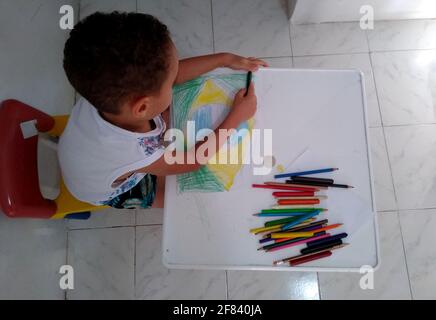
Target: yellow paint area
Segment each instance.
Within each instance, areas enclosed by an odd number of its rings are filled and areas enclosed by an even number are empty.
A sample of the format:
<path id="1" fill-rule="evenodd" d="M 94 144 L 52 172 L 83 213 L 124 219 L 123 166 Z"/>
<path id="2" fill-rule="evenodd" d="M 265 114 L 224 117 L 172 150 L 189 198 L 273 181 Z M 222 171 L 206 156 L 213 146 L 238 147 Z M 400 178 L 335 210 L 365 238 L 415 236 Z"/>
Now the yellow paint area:
<path id="1" fill-rule="evenodd" d="M 191 106 L 191 113 L 193 113 L 200 108 L 206 105 L 215 104 L 221 104 L 230 107 L 232 103 L 232 98 L 228 96 L 226 92 L 214 83 L 213 80 L 209 79 L 210 80 L 206 80 L 201 90 Z"/>
<path id="2" fill-rule="evenodd" d="M 248 146 L 252 130 L 255 120 L 251 119 L 247 122 L 250 134 L 246 134 L 241 140 L 241 142 L 233 146 L 227 147 L 223 146 L 209 161 L 207 167 L 218 179 L 222 184 L 225 190 L 229 190 L 233 184 L 235 178 L 242 166 L 242 162 L 245 157 L 248 150 L 243 146 Z M 233 97 L 229 96 L 225 90 L 221 88 L 210 79 L 206 80 L 200 92 L 194 101 L 191 108 L 191 114 L 202 107 L 215 104 L 218 105 L 223 105 L 231 108 L 233 101 Z"/>
<path id="3" fill-rule="evenodd" d="M 286 170 L 285 169 L 283 165 L 280 164 L 276 166 L 276 168 L 277 172 L 282 173 Z"/>

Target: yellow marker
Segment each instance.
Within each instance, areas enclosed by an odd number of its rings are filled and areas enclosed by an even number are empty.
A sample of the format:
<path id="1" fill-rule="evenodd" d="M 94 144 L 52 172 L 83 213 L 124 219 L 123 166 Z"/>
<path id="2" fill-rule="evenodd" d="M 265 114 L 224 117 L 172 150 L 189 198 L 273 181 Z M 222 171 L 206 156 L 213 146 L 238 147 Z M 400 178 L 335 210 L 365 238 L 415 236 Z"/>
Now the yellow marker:
<path id="1" fill-rule="evenodd" d="M 250 230 L 251 233 L 257 233 L 267 231 L 276 230 L 274 229 L 280 230 L 280 227 L 284 225 L 285 224 L 279 224 L 281 225 L 276 225 L 268 227 L 263 227 L 251 229 Z"/>
<path id="2" fill-rule="evenodd" d="M 312 232 L 290 232 L 286 233 L 284 232 L 282 233 L 273 233 L 271 234 L 271 238 L 275 239 L 286 238 L 290 238 L 307 237 L 311 237 L 315 234 Z"/>

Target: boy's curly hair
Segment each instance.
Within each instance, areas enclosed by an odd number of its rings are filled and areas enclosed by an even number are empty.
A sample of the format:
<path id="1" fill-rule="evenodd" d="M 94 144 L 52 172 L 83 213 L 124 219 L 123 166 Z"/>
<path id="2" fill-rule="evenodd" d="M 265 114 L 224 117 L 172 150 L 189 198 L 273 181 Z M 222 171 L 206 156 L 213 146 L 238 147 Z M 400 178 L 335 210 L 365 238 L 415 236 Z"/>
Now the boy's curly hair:
<path id="1" fill-rule="evenodd" d="M 142 95 L 158 92 L 168 73 L 168 59 L 170 44 L 170 35 L 167 27 L 151 15 L 135 13 L 123 13 L 115 12 L 107 14 L 97 12 L 89 16 L 74 27 L 65 45 L 63 66 L 69 80 L 77 91 L 100 111 L 115 114 L 119 113 L 121 105 Z"/>

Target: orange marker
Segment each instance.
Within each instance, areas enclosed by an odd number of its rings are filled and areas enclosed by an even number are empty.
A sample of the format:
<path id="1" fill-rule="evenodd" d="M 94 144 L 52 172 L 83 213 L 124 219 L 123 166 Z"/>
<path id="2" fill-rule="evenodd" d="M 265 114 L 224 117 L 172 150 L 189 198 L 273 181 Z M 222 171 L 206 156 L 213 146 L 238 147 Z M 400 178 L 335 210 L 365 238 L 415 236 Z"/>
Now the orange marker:
<path id="1" fill-rule="evenodd" d="M 321 200 L 317 199 L 309 199 L 305 200 L 297 199 L 279 199 L 278 202 L 279 205 L 304 205 L 319 204 Z"/>
<path id="2" fill-rule="evenodd" d="M 289 192 L 277 191 L 272 193 L 272 195 L 275 197 L 292 197 L 309 196 L 314 196 L 314 191 L 293 192 L 292 192 Z"/>

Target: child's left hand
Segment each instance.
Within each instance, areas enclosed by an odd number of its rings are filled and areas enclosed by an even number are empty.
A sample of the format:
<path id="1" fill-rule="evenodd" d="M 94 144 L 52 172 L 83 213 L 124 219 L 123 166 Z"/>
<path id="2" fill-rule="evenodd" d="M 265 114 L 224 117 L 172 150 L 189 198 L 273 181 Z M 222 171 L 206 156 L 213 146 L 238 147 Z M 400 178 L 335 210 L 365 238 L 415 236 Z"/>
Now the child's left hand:
<path id="1" fill-rule="evenodd" d="M 225 66 L 234 70 L 239 70 L 252 71 L 252 72 L 256 71 L 261 67 L 268 67 L 268 65 L 265 61 L 253 57 L 249 57 L 247 58 L 233 54 L 229 53 L 227 53 Z"/>

